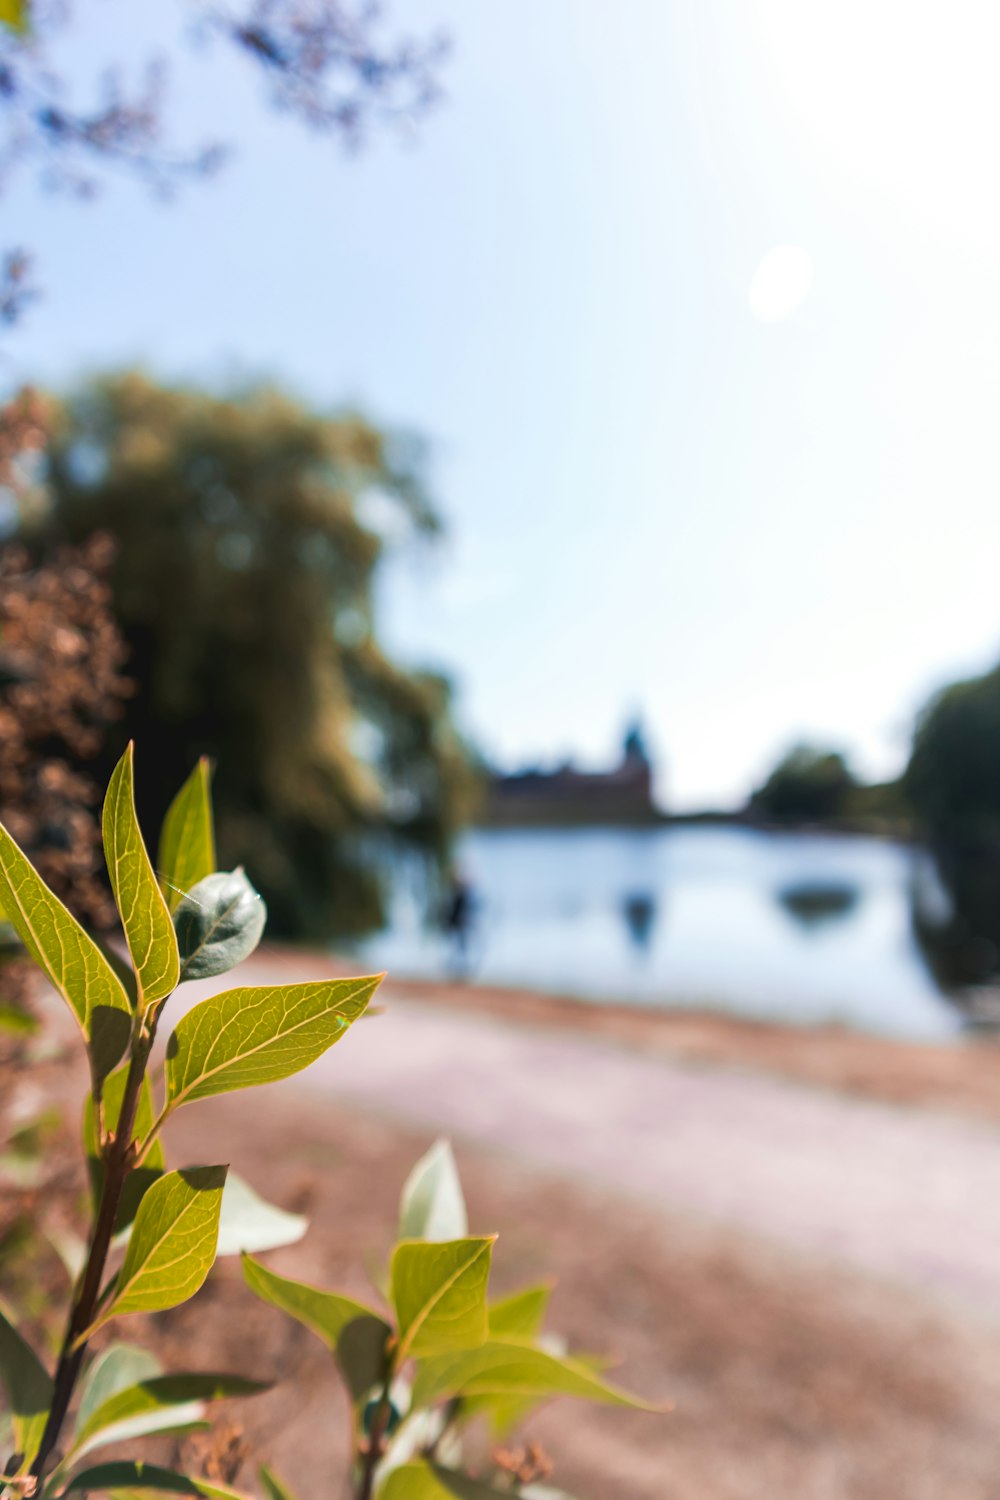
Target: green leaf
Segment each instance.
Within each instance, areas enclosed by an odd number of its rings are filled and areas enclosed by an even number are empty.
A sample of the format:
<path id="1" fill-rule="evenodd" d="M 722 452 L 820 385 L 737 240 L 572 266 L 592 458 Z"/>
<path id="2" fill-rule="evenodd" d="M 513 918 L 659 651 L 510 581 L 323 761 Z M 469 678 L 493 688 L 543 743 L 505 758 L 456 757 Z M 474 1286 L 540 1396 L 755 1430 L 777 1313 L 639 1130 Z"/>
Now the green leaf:
<path id="1" fill-rule="evenodd" d="M 266 905 L 240 868 L 231 872 L 214 873 L 203 879 L 185 894 L 176 907 L 173 918 L 181 957 L 181 977 L 183 981 L 217 976 L 230 970 L 251 955 L 260 942 L 266 922 Z"/>
<path id="2" fill-rule="evenodd" d="M 135 1012 L 138 1008 L 138 992 L 136 974 L 128 957 L 117 949 L 112 941 L 105 937 L 95 937 L 95 941 L 126 992 L 131 1010 Z"/>
<path id="3" fill-rule="evenodd" d="M 64 1492 L 81 1491 L 151 1490 L 186 1496 L 205 1497 L 209 1500 L 249 1500 L 243 1492 L 202 1479 L 196 1479 L 164 1468 L 135 1461 L 120 1461 L 102 1464 L 76 1473 L 67 1484 Z"/>
<path id="4" fill-rule="evenodd" d="M 358 1401 L 384 1378 L 386 1342 L 392 1331 L 387 1322 L 374 1310 L 349 1298 L 277 1274 L 248 1256 L 243 1257 L 243 1269 L 246 1282 L 258 1297 L 283 1311 L 316 1334 L 334 1354 L 354 1402 Z"/>
<path id="5" fill-rule="evenodd" d="M 492 1339 L 479 1348 L 427 1361 L 420 1366 L 413 1387 L 413 1405 L 427 1405 L 446 1397 L 488 1395 L 517 1396 L 543 1400 L 558 1396 L 573 1396 L 605 1404 L 649 1410 L 667 1410 L 646 1403 L 605 1382 L 584 1366 L 568 1358 L 560 1358 L 527 1344 Z"/>
<path id="6" fill-rule="evenodd" d="M 278 1248 L 300 1241 L 309 1227 L 306 1217 L 282 1210 L 262 1199 L 243 1178 L 230 1170 L 223 1193 L 217 1249 L 217 1258 L 247 1252 L 259 1252 Z"/>
<path id="7" fill-rule="evenodd" d="M 163 1174 L 165 1159 L 162 1143 L 156 1140 L 152 1144 L 141 1166 L 132 1170 L 126 1179 L 115 1224 L 116 1232 L 120 1232 L 133 1222 L 140 1202 L 146 1191 Z M 104 1184 L 104 1165 L 101 1155 L 93 1096 L 88 1096 L 84 1107 L 83 1140 L 94 1206 L 99 1204 Z M 103 1102 L 105 1126 L 112 1133 L 117 1129 L 129 1068 L 127 1062 L 108 1076 L 103 1085 Z M 142 1082 L 136 1111 L 133 1138 L 140 1141 L 148 1132 L 155 1121 L 150 1083 L 147 1075 Z"/>
<path id="8" fill-rule="evenodd" d="M 259 1480 L 266 1500 L 297 1500 L 294 1492 L 270 1469 L 266 1466 L 261 1466 L 258 1471 Z"/>
<path id="9" fill-rule="evenodd" d="M 517 1339 L 534 1340 L 541 1330 L 552 1289 L 551 1283 L 543 1283 L 515 1293 L 491 1303 L 489 1310 L 489 1331 L 491 1339 Z"/>
<path id="10" fill-rule="evenodd" d="M 27 32 L 29 24 L 29 9 L 27 0 L 0 0 L 0 22 L 16 32 L 23 34 Z"/>
<path id="11" fill-rule="evenodd" d="M 88 1416 L 82 1425 L 78 1423 L 74 1441 L 74 1453 L 91 1445 L 91 1440 L 100 1434 L 103 1442 L 117 1441 L 120 1437 L 144 1435 L 148 1432 L 163 1429 L 166 1421 L 175 1420 L 178 1408 L 194 1408 L 191 1414 L 195 1418 L 201 1415 L 201 1403 L 237 1396 L 253 1395 L 270 1388 L 267 1384 L 233 1375 L 205 1373 L 153 1376 L 113 1394 Z M 162 1418 L 155 1426 L 135 1429 L 134 1418 L 151 1416 Z M 127 1435 L 122 1429 L 127 1423 L 132 1428 Z"/>
<path id="12" fill-rule="evenodd" d="M 0 1303 L 0 1374 L 10 1410 L 17 1451 L 23 1455 L 22 1468 L 29 1466 L 36 1454 L 43 1435 L 53 1394 L 53 1385 L 51 1379 L 30 1347 L 19 1333 L 4 1306 Z"/>
<path id="13" fill-rule="evenodd" d="M 171 918 L 151 864 L 136 817 L 133 778 L 133 748 L 131 741 L 111 776 L 105 799 L 102 824 L 105 855 L 112 887 L 136 975 L 139 1003 L 141 1010 L 170 994 L 179 982 L 179 960 L 177 942 Z"/>
<path id="14" fill-rule="evenodd" d="M 172 915 L 183 895 L 217 869 L 211 796 L 212 762 L 203 756 L 171 803 L 164 820 L 159 841 L 157 862 L 160 885 L 169 910 Z"/>
<path id="15" fill-rule="evenodd" d="M 435 1243 L 406 1240 L 395 1247 L 391 1269 L 392 1300 L 396 1311 L 400 1341 L 399 1360 L 475 1348 L 484 1342 L 489 1334 L 486 1295 L 494 1236 Z"/>
<path id="16" fill-rule="evenodd" d="M 464 1422 L 477 1417 L 484 1417 L 495 1439 L 504 1438 L 523 1423 L 539 1403 L 537 1395 L 474 1394 L 460 1397 L 460 1419 Z M 616 1362 L 604 1356 L 585 1355 L 577 1351 L 572 1357 L 572 1364 L 593 1374 L 600 1374 Z M 541 1345 L 547 1353 L 561 1359 L 566 1354 L 565 1347 L 557 1347 L 563 1341 L 554 1339 Z M 494 1331 L 491 1311 L 491 1337 L 516 1342 L 518 1338 L 512 1333 L 501 1335 Z"/>
<path id="17" fill-rule="evenodd" d="M 131 1009 L 125 990 L 101 951 L 45 883 L 6 830 L 0 824 L 0 901 L 24 946 L 68 1004 L 88 1044 L 93 1078 L 98 1083 L 118 1062 L 127 1044 L 131 1027 Z"/>
<path id="18" fill-rule="evenodd" d="M 120 1342 L 108 1346 L 92 1363 L 82 1378 L 80 1385 L 81 1397 L 74 1428 L 74 1437 L 78 1437 L 93 1415 L 106 1401 L 129 1387 L 161 1374 L 161 1365 L 152 1353 L 141 1346 Z"/>
<path id="19" fill-rule="evenodd" d="M 206 1419 L 204 1403 L 192 1401 L 140 1413 L 95 1432 L 84 1441 L 75 1445 L 51 1476 L 49 1489 L 54 1493 L 62 1489 L 63 1483 L 72 1467 L 95 1450 L 109 1445 L 130 1444 L 137 1439 L 168 1434 L 175 1436 L 195 1432 L 210 1430 L 212 1423 Z"/>
<path id="20" fill-rule="evenodd" d="M 202 1285 L 215 1258 L 222 1193 L 227 1167 L 207 1166 L 168 1172 L 154 1182 L 140 1202 L 112 1301 L 91 1329 L 102 1326 L 112 1318 L 131 1313 L 164 1310 L 189 1299 Z"/>
<path id="21" fill-rule="evenodd" d="M 482 1417 L 487 1424 L 493 1440 L 502 1440 L 522 1425 L 535 1409 L 539 1402 L 533 1397 L 494 1395 L 461 1397 L 459 1405 L 462 1422 Z"/>
<path id="22" fill-rule="evenodd" d="M 513 1492 L 509 1489 L 500 1490 L 464 1475 L 424 1460 L 405 1464 L 392 1471 L 378 1490 L 378 1500 L 501 1500 L 505 1496 L 509 1498 Z"/>
<path id="23" fill-rule="evenodd" d="M 456 1164 L 449 1141 L 441 1139 L 419 1160 L 409 1175 L 403 1188 L 400 1205 L 399 1240 L 420 1239 L 430 1241 L 445 1241 L 463 1238 L 468 1234 L 467 1213 Z"/>
<path id="24" fill-rule="evenodd" d="M 232 989 L 202 1002 L 182 1017 L 168 1043 L 166 1067 L 167 1101 L 171 1107 L 216 1094 L 283 1079 L 307 1067 L 343 1035 L 351 1023 L 363 1013 L 383 976 L 287 985 Z"/>

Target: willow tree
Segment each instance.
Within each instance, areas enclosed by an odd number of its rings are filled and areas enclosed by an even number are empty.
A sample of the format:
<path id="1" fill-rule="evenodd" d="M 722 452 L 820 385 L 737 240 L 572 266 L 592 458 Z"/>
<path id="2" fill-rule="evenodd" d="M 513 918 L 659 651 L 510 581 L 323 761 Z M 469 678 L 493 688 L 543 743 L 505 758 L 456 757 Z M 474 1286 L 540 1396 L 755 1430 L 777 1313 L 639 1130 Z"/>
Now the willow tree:
<path id="1" fill-rule="evenodd" d="M 156 818 L 194 758 L 205 753 L 215 760 L 220 853 L 224 867 L 251 863 L 279 935 L 319 939 L 372 926 L 380 916 L 382 854 L 398 841 L 442 859 L 473 787 L 465 751 L 450 718 L 448 685 L 440 676 L 410 672 L 391 660 L 376 639 L 372 591 L 381 560 L 403 538 L 435 533 L 439 522 L 421 479 L 421 452 L 415 441 L 383 433 L 357 414 L 320 416 L 272 388 L 225 400 L 198 390 L 166 388 L 135 372 L 90 383 L 55 404 L 46 504 L 26 525 L 26 539 L 43 549 L 108 531 L 117 538 L 114 603 L 131 652 L 128 670 L 139 687 L 105 753 L 110 762 L 130 736 L 143 747 L 147 816 Z"/>

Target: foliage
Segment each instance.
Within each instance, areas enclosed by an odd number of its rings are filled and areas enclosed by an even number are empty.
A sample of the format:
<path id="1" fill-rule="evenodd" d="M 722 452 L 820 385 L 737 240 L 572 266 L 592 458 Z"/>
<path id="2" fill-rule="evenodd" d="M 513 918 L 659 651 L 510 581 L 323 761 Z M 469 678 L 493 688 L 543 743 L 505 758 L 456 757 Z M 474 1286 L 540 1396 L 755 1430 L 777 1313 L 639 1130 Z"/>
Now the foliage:
<path id="1" fill-rule="evenodd" d="M 9 543 L 0 548 L 0 818 L 11 829 L 51 887 L 97 928 L 111 923 L 115 912 L 100 876 L 100 828 L 93 808 L 99 799 L 97 786 L 81 766 L 96 754 L 132 685 L 122 672 L 126 648 L 110 607 L 109 573 L 114 549 L 108 537 L 94 534 L 81 548 L 57 548 L 45 567 L 33 568 L 23 547 Z M 27 388 L 0 409 L 0 498 L 30 517 L 38 498 L 38 468 L 48 437 L 51 411 L 39 394 Z M 9 1005 L 27 990 L 4 950 L 0 959 L 0 994 Z"/>
<path id="2" fill-rule="evenodd" d="M 914 927 L 927 961 L 941 984 L 948 989 L 976 985 L 995 978 L 1000 969 L 1000 792 L 1000 667 L 981 676 L 952 684 L 933 697 L 918 716 L 909 763 L 903 779 L 904 789 L 935 854 L 937 880 L 915 892 Z"/>
<path id="3" fill-rule="evenodd" d="M 913 834 L 913 810 L 908 800 L 901 777 L 894 780 L 868 784 L 856 783 L 851 790 L 847 802 L 847 813 L 852 826 L 860 831 L 906 838 Z"/>
<path id="4" fill-rule="evenodd" d="M 52 887 L 97 926 L 106 925 L 114 911 L 100 876 L 100 827 L 94 811 L 98 789 L 72 762 L 81 748 L 96 748 L 107 723 L 115 717 L 128 684 L 118 670 L 125 648 L 108 606 L 109 590 L 101 572 L 111 560 L 106 545 L 97 537 L 87 548 L 62 551 L 47 568 L 33 570 L 19 547 L 0 548 L 0 817 L 14 830 Z M 19 1066 L 36 1025 L 32 1015 L 37 974 L 4 918 L 0 901 L 0 1072 Z M 31 396 L 0 411 L 0 485 L 11 491 L 24 482 L 20 460 L 45 440 L 38 403 Z M 24 1187 L 38 1165 L 19 1150 L 5 1172 Z M 0 1115 L 10 1104 L 9 1088 L 0 1100 Z"/>
<path id="5" fill-rule="evenodd" d="M 24 250 L 10 250 L 5 253 L 0 261 L 0 324 L 11 325 L 18 321 L 26 308 L 39 294 L 32 278 L 32 262 Z"/>
<path id="6" fill-rule="evenodd" d="M 912 907 L 913 929 L 924 958 L 940 987 L 961 1002 L 965 988 L 995 983 L 1000 970 L 1000 851 L 994 846 L 964 844 L 951 847 L 940 841 L 934 848 L 933 865 L 919 865 L 913 882 Z M 975 1011 L 974 994 L 965 998 L 973 1000 L 973 1015 Z"/>
<path id="7" fill-rule="evenodd" d="M 92 925 L 107 926 L 114 914 L 100 875 L 100 831 L 93 809 L 98 789 L 83 767 L 98 754 L 106 731 L 120 716 L 131 685 L 121 671 L 127 650 L 110 608 L 109 573 L 114 550 L 107 537 L 96 534 L 78 548 L 56 548 L 47 566 L 33 568 L 24 549 L 10 544 L 0 550 L 0 815 L 59 896 L 72 901 Z"/>
<path id="8" fill-rule="evenodd" d="M 952 684 L 932 698 L 918 717 L 910 759 L 904 778 L 905 790 L 922 823 L 934 836 L 951 844 L 1000 845 L 1000 779 L 996 773 L 1000 758 L 1000 667 L 982 676 Z"/>
<path id="9" fill-rule="evenodd" d="M 73 16 L 69 0 L 0 0 L 0 188 L 26 163 L 36 168 L 43 184 L 92 198 L 110 172 L 136 175 L 164 196 L 183 180 L 214 174 L 230 155 L 228 143 L 215 141 L 187 149 L 172 142 L 166 120 L 168 73 L 162 50 L 153 50 L 140 78 L 125 80 L 120 70 L 100 67 L 83 101 L 55 59 L 61 35 Z M 259 73 L 272 104 L 307 127 L 351 148 L 359 147 L 380 123 L 412 126 L 441 96 L 438 76 L 448 48 L 444 37 L 384 39 L 379 8 L 359 0 L 238 0 L 237 4 L 190 0 L 191 20 L 174 45 L 171 61 L 176 68 L 188 41 L 221 42 Z M 0 266 L 0 322 L 14 323 L 37 292 L 30 279 L 31 261 L 23 250 L 10 250 Z"/>
<path id="10" fill-rule="evenodd" d="M 35 391 L 27 386 L 0 408 L 0 486 L 5 491 L 23 498 L 27 475 L 48 440 L 49 412 L 47 402 Z"/>
<path id="11" fill-rule="evenodd" d="M 752 796 L 750 810 L 753 815 L 784 823 L 814 823 L 834 820 L 846 812 L 856 782 L 842 754 L 799 744 L 782 758 L 763 785 Z"/>
<path id="12" fill-rule="evenodd" d="M 475 1479 L 461 1471 L 461 1438 L 471 1421 L 486 1419 L 498 1434 L 540 1402 L 562 1394 L 617 1405 L 642 1405 L 597 1375 L 595 1362 L 568 1356 L 539 1333 L 548 1289 L 535 1287 L 491 1303 L 488 1282 L 495 1236 L 469 1236 L 465 1206 L 450 1150 L 440 1142 L 413 1171 L 402 1193 L 400 1238 L 392 1253 L 385 1304 L 373 1307 L 281 1276 L 250 1256 L 300 1238 L 302 1222 L 265 1204 L 243 1184 L 226 1224 L 227 1166 L 211 1164 L 168 1169 L 160 1140 L 161 1127 L 176 1107 L 213 1094 L 282 1079 L 303 1068 L 341 1038 L 367 1007 L 381 977 L 231 990 L 199 1003 L 180 1018 L 167 1045 L 162 1084 L 150 1088 L 152 1042 L 181 971 L 181 947 L 136 818 L 131 745 L 113 772 L 104 807 L 105 852 L 133 970 L 126 984 L 4 831 L 0 837 L 0 880 L 10 921 L 73 1012 L 90 1056 L 92 1087 L 83 1122 L 94 1192 L 93 1220 L 83 1258 L 73 1266 L 71 1304 L 54 1375 L 27 1343 L 12 1312 L 0 1307 L 0 1380 L 6 1393 L 10 1436 L 0 1487 L 3 1500 L 101 1491 L 124 1500 L 142 1491 L 232 1499 L 237 1493 L 224 1484 L 123 1458 L 93 1463 L 94 1449 L 201 1426 L 209 1403 L 267 1389 L 242 1373 L 163 1373 L 149 1354 L 117 1342 L 92 1359 L 89 1346 L 96 1331 L 129 1315 L 170 1309 L 198 1292 L 218 1253 L 241 1251 L 249 1289 L 314 1331 L 329 1347 L 351 1396 L 354 1442 L 352 1492 L 357 1498 L 510 1495 L 511 1483 L 548 1470 L 535 1449 L 495 1455 L 493 1474 Z M 174 851 L 172 870 L 199 873 L 206 851 L 214 847 L 206 777 L 196 772 L 175 800 L 162 843 Z M 265 1469 L 260 1482 L 268 1500 L 292 1500 L 292 1491 Z"/>
<path id="13" fill-rule="evenodd" d="M 351 1398 L 358 1465 L 356 1480 L 358 1499 L 450 1495 L 475 1497 L 509 1494 L 510 1455 L 499 1448 L 493 1455 L 494 1472 L 483 1483 L 460 1471 L 464 1437 L 473 1424 L 484 1421 L 495 1437 L 502 1437 L 540 1405 L 560 1395 L 625 1407 L 645 1405 L 598 1375 L 591 1359 L 568 1356 L 560 1342 L 541 1331 L 551 1287 L 537 1285 L 500 1299 L 489 1299 L 488 1284 L 494 1237 L 468 1237 L 464 1200 L 449 1146 L 439 1141 L 419 1163 L 405 1185 L 400 1206 L 400 1237 L 390 1258 L 386 1306 L 370 1306 L 277 1274 L 248 1254 L 243 1257 L 246 1284 L 259 1296 L 314 1332 L 328 1347 Z"/>
<path id="14" fill-rule="evenodd" d="M 370 929 L 382 916 L 375 856 L 392 838 L 443 859 L 453 829 L 467 810 L 471 783 L 464 749 L 450 722 L 448 685 L 439 677 L 403 670 L 378 647 L 372 598 L 381 562 L 392 543 L 436 531 L 437 519 L 421 484 L 419 457 L 412 440 L 382 434 L 358 416 L 319 417 L 276 391 L 260 390 L 233 401 L 159 386 L 138 374 L 93 383 L 56 407 L 47 514 L 27 518 L 24 536 L 48 550 L 67 534 L 76 540 L 110 529 L 119 543 L 113 594 L 141 687 L 128 706 L 124 730 L 149 748 L 140 814 L 152 822 L 200 752 L 207 750 L 219 766 L 219 853 L 225 867 L 252 863 L 278 935 L 325 940 L 333 933 Z"/>

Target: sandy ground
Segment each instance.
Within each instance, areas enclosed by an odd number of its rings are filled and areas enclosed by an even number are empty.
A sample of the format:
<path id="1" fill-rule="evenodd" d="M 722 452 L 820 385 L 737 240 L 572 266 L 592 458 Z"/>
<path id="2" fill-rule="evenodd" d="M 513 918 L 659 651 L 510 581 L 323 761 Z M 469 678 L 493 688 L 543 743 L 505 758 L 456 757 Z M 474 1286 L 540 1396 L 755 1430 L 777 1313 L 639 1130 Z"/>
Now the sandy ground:
<path id="1" fill-rule="evenodd" d="M 366 1267 L 376 1272 L 391 1239 L 399 1186 L 413 1160 L 441 1130 L 454 1138 L 475 1231 L 497 1231 L 496 1288 L 556 1276 L 552 1323 L 576 1346 L 619 1353 L 621 1382 L 677 1405 L 667 1417 L 559 1403 L 531 1426 L 557 1462 L 556 1480 L 584 1500 L 996 1500 L 1000 1490 L 1000 1194 L 999 1056 L 993 1046 L 917 1047 L 832 1032 L 803 1034 L 710 1017 L 658 1017 L 531 998 L 404 985 L 385 989 L 386 1013 L 360 1025 L 311 1073 L 273 1088 L 192 1105 L 172 1121 L 167 1142 L 172 1163 L 227 1159 L 272 1200 L 311 1215 L 306 1240 L 270 1258 L 276 1268 L 370 1298 Z M 281 1381 L 270 1394 L 231 1408 L 255 1457 L 273 1460 L 302 1494 L 335 1495 L 346 1418 L 326 1353 L 308 1334 L 248 1298 L 233 1263 L 223 1263 L 195 1301 L 155 1321 L 134 1319 L 134 1330 L 176 1360 L 264 1373 Z M 272 949 L 257 958 L 250 979 L 319 976 L 322 961 Z M 80 1088 L 80 1070 L 67 1065 L 50 1086 L 69 1098 Z"/>
<path id="2" fill-rule="evenodd" d="M 721 1228 L 688 1214 L 683 1203 L 653 1210 L 602 1186 L 573 1183 L 500 1151 L 458 1144 L 474 1230 L 499 1232 L 495 1261 L 498 1290 L 555 1275 L 552 1323 L 577 1347 L 620 1354 L 619 1379 L 641 1393 L 677 1402 L 673 1415 L 658 1416 L 559 1403 L 540 1415 L 529 1427 L 557 1462 L 556 1478 L 581 1500 L 933 1500 L 996 1500 L 1000 1467 L 996 1415 L 1000 1398 L 1000 1329 L 884 1279 L 852 1274 L 790 1251 L 777 1240 Z M 177 1117 L 169 1146 L 173 1160 L 201 1157 L 206 1137 L 265 1193 L 312 1216 L 311 1232 L 301 1244 L 269 1257 L 278 1270 L 371 1297 L 364 1266 L 378 1267 L 391 1238 L 399 1183 L 432 1134 L 329 1100 L 325 1093 L 279 1087 L 256 1111 L 234 1096 Z M 189 1359 L 196 1339 L 205 1362 L 265 1370 L 282 1381 L 273 1393 L 239 1408 L 254 1451 L 270 1457 L 307 1497 L 335 1468 L 343 1437 L 343 1405 L 326 1354 L 315 1340 L 273 1312 L 252 1309 L 230 1263 L 204 1293 L 170 1318 L 170 1360 Z"/>
<path id="3" fill-rule="evenodd" d="M 567 998 L 501 989 L 409 981 L 394 984 L 389 980 L 382 991 L 385 997 L 428 1001 L 437 1007 L 494 1016 L 526 1025 L 597 1037 L 610 1044 L 678 1060 L 751 1070 L 845 1093 L 892 1103 L 926 1105 L 1000 1122 L 1000 1036 L 984 1034 L 945 1044 L 921 1044 L 876 1037 L 837 1026 L 788 1026 L 699 1011 L 661 1011 L 629 1004 L 594 1005 Z"/>

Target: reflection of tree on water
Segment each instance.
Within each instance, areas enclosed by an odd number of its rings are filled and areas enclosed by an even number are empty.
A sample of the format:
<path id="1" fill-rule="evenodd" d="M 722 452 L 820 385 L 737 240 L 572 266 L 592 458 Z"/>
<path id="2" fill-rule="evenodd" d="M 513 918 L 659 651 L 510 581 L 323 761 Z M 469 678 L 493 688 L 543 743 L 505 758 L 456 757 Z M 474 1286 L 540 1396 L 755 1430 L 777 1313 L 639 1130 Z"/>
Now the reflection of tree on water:
<path id="1" fill-rule="evenodd" d="M 641 953 L 647 952 L 650 946 L 657 915 L 657 904 L 655 898 L 649 892 L 635 892 L 626 895 L 622 902 L 622 912 L 629 938 L 634 948 Z"/>
<path id="2" fill-rule="evenodd" d="M 922 954 L 934 978 L 943 990 L 951 992 L 967 987 L 1000 982 L 1000 850 L 980 844 L 967 843 L 964 847 L 936 851 L 933 861 L 917 865 L 911 887 L 912 926 Z"/>
<path id="3" fill-rule="evenodd" d="M 814 930 L 830 922 L 844 918 L 854 911 L 859 902 L 861 893 L 858 886 L 849 882 L 825 880 L 804 880 L 787 885 L 776 892 L 776 899 L 784 911 L 805 930 Z"/>

